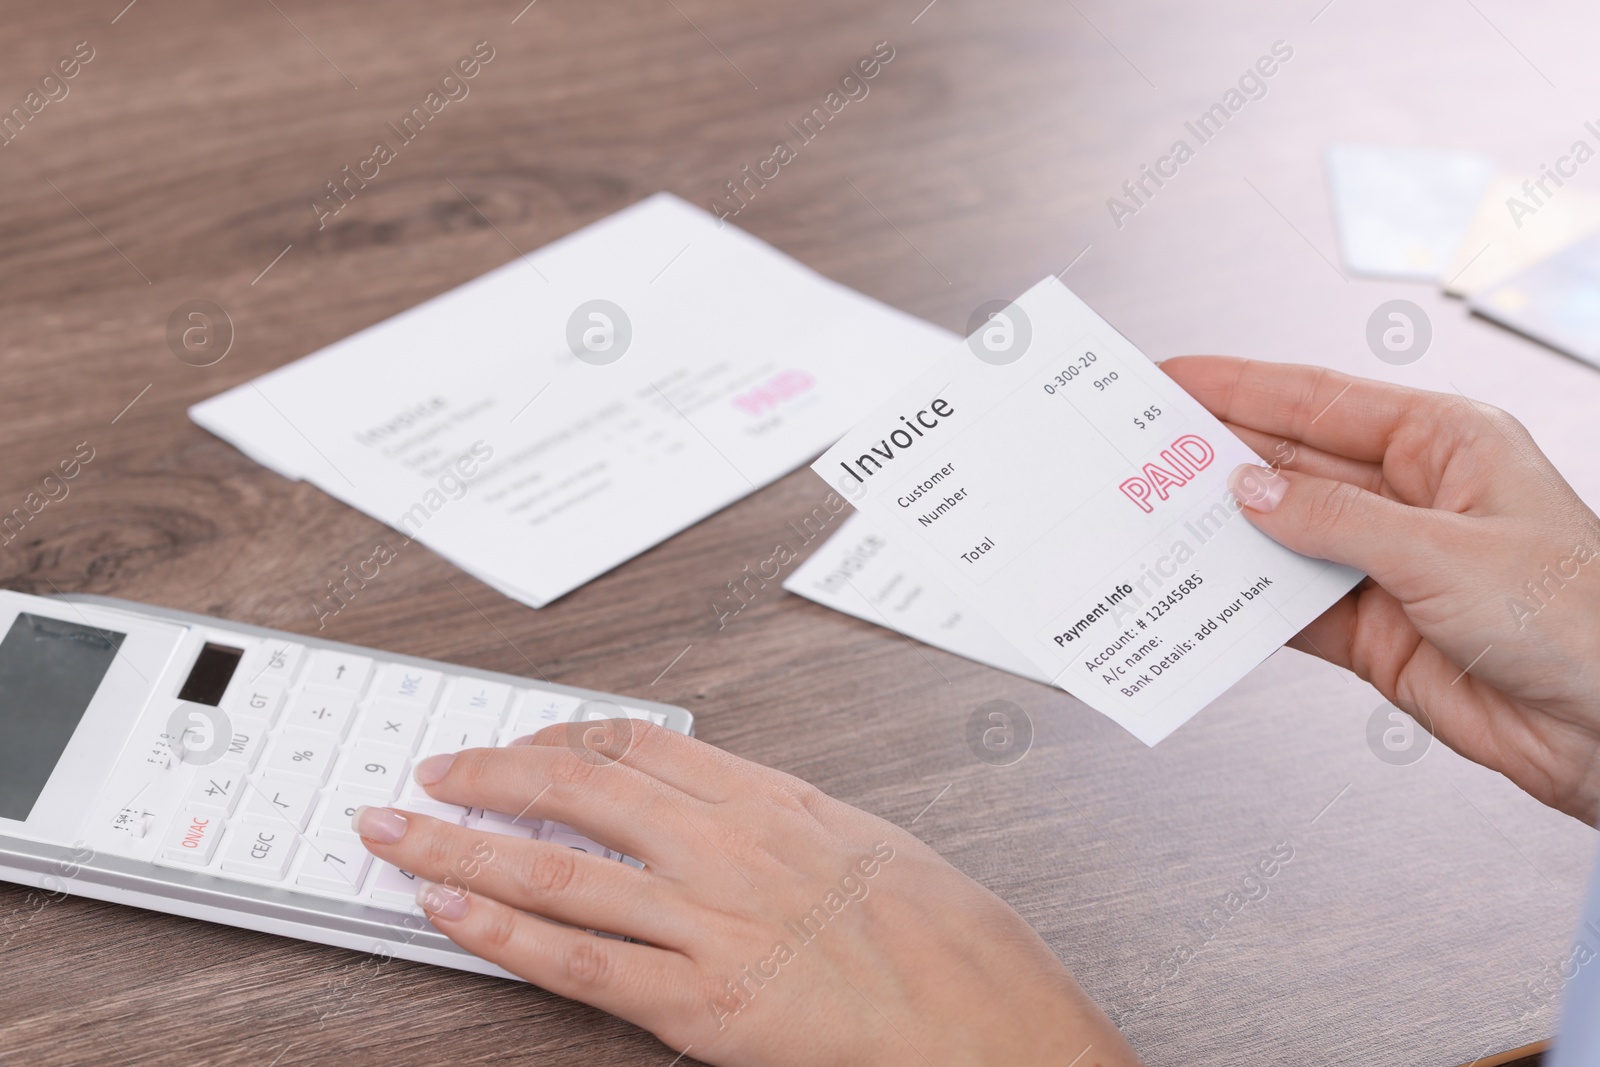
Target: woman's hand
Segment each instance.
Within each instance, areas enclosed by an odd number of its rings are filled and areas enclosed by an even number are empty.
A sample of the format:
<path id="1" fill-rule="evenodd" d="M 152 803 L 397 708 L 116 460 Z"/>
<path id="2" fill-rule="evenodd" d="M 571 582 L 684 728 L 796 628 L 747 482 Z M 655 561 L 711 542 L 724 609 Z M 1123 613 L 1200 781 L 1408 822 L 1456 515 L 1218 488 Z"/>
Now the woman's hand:
<path id="1" fill-rule="evenodd" d="M 1304 630 L 1290 645 L 1352 670 L 1462 755 L 1500 772 L 1538 799 L 1593 825 L 1600 809 L 1600 524 L 1517 422 L 1503 411 L 1464 398 L 1364 380 L 1313 367 L 1197 355 L 1167 360 L 1162 368 L 1278 469 L 1240 467 L 1232 484 L 1253 524 L 1290 549 L 1364 570 L 1370 577 Z"/>
<path id="2" fill-rule="evenodd" d="M 355 826 L 374 855 L 429 881 L 418 897 L 435 925 L 459 945 L 555 993 L 594 1005 L 648 1029 L 675 1050 L 719 1065 L 819 1065 L 1041 1064 L 1109 1067 L 1137 1063 L 1135 1055 L 1035 932 L 1000 899 L 960 873 L 908 832 L 837 801 L 793 777 L 743 761 L 697 741 L 631 719 L 549 728 L 518 746 L 431 757 L 417 765 L 417 778 L 438 801 L 561 822 L 643 863 L 643 870 L 555 843 L 489 834 L 394 809 L 361 808 Z M 586 928 L 632 937 L 637 943 L 592 936 Z"/>

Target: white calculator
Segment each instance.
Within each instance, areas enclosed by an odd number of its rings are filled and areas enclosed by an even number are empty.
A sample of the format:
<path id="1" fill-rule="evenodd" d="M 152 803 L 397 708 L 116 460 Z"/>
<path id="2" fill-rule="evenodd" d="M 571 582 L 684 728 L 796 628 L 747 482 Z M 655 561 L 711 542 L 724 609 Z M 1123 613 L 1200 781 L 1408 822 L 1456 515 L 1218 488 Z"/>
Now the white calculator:
<path id="1" fill-rule="evenodd" d="M 429 924 L 414 904 L 414 876 L 372 858 L 350 827 L 356 806 L 392 804 L 493 833 L 547 840 L 620 861 L 629 861 L 561 824 L 437 803 L 413 783 L 409 769 L 425 755 L 507 743 L 550 724 L 627 717 L 692 734 L 692 715 L 683 708 L 402 656 L 120 600 L 88 596 L 49 598 L 0 592 L 0 879 L 265 932 L 487 974 L 510 975 L 457 947 Z"/>

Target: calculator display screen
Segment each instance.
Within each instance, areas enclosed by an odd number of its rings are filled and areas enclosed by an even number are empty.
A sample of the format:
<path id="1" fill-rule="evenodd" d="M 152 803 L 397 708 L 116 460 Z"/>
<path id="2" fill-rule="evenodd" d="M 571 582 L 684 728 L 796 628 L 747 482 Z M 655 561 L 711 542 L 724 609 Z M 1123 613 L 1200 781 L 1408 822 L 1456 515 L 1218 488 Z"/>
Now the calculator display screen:
<path id="1" fill-rule="evenodd" d="M 26 820 L 127 635 L 121 633 L 21 612 L 0 643 L 0 818 Z"/>

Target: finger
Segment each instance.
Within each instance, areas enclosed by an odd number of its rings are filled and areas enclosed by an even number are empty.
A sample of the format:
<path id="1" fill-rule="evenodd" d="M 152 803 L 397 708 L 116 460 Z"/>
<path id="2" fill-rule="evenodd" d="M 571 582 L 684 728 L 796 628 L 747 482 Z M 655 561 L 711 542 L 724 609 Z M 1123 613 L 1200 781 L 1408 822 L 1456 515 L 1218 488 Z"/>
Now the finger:
<path id="1" fill-rule="evenodd" d="M 1368 579 L 1339 600 L 1288 642 L 1290 647 L 1319 657 L 1338 667 L 1350 670 L 1366 681 L 1372 681 L 1375 674 L 1382 674 L 1382 664 L 1373 660 L 1372 647 L 1400 650 L 1414 648 L 1422 639 L 1400 602 Z M 1358 634 L 1365 643 L 1358 654 L 1357 644 Z"/>
<path id="2" fill-rule="evenodd" d="M 1496 749 L 1496 735 L 1515 735 L 1522 727 L 1521 719 L 1505 696 L 1467 672 L 1466 668 L 1420 634 L 1399 602 L 1382 589 L 1374 587 L 1361 591 L 1353 602 L 1360 624 L 1349 629 L 1348 638 L 1335 654 L 1348 660 L 1351 669 L 1397 707 L 1413 717 L 1422 728 L 1468 758 L 1509 772 L 1516 752 Z"/>
<path id="3" fill-rule="evenodd" d="M 1387 495 L 1382 468 L 1377 464 L 1363 462 L 1332 454 L 1305 444 L 1242 426 L 1225 424 L 1273 468 L 1301 471 L 1321 477 L 1348 482 L 1368 491 Z"/>
<path id="4" fill-rule="evenodd" d="M 655 1030 L 663 1018 L 692 1010 L 688 999 L 701 985 L 691 961 L 676 952 L 597 936 L 542 920 L 478 893 L 462 893 L 450 887 L 429 884 L 419 892 L 418 901 L 433 924 L 459 946 L 547 990 Z"/>
<path id="5" fill-rule="evenodd" d="M 607 760 L 616 761 L 668 785 L 682 793 L 709 803 L 722 803 L 753 788 L 762 768 L 706 743 L 640 720 L 620 719 L 595 722 L 555 724 L 521 740 L 538 747 L 580 749 Z"/>
<path id="6" fill-rule="evenodd" d="M 1348 668 L 1375 687 L 1390 702 L 1413 717 L 1419 726 L 1465 757 L 1499 770 L 1547 805 L 1562 807 L 1563 795 L 1549 772 L 1549 735 L 1533 728 L 1525 710 L 1504 696 L 1500 690 L 1466 670 L 1474 664 L 1459 662 L 1420 635 L 1399 602 L 1382 589 L 1372 585 L 1344 598 L 1291 641 L 1291 645 Z"/>
<path id="7" fill-rule="evenodd" d="M 1304 555 L 1328 560 L 1361 570 L 1406 603 L 1420 598 L 1440 575 L 1453 573 L 1454 561 L 1439 547 L 1450 523 L 1462 520 L 1454 513 L 1411 507 L 1345 482 L 1294 471 L 1275 472 L 1246 464 L 1231 473 L 1229 483 L 1250 522 L 1281 544 Z"/>
<path id="8" fill-rule="evenodd" d="M 510 906 L 583 928 L 592 928 L 674 947 L 686 945 L 693 932 L 668 904 L 659 878 L 614 860 L 594 856 L 558 844 L 470 830 L 423 815 L 387 808 L 361 807 L 353 822 L 367 849 L 383 861 L 423 879 L 484 894 Z"/>
<path id="9" fill-rule="evenodd" d="M 419 762 L 413 774 L 430 796 L 442 802 L 567 823 L 609 847 L 647 862 L 660 861 L 682 834 L 681 810 L 701 804 L 629 766 L 607 761 L 589 752 L 581 755 L 566 747 L 524 745 L 502 748 L 481 748 L 431 756 Z"/>
<path id="10" fill-rule="evenodd" d="M 1381 588 L 1368 582 L 1338 601 L 1288 642 L 1289 646 L 1349 670 L 1372 685 L 1389 701 L 1407 700 L 1414 703 L 1402 709 L 1415 714 L 1414 695 L 1399 693 L 1401 676 L 1409 669 L 1414 672 L 1419 662 L 1431 662 L 1430 656 L 1421 654 L 1427 645 L 1397 600 Z"/>
<path id="11" fill-rule="evenodd" d="M 1442 431 L 1455 424 L 1446 405 L 1459 402 L 1450 396 L 1354 377 L 1320 367 L 1266 362 L 1219 356 L 1181 356 L 1166 360 L 1159 366 L 1220 420 L 1304 443 L 1331 453 L 1366 462 L 1381 462 L 1389 442 L 1405 425 L 1419 422 L 1436 424 Z"/>
<path id="12" fill-rule="evenodd" d="M 1349 593 L 1336 602 L 1299 632 L 1286 642 L 1287 647 L 1318 657 L 1337 667 L 1351 670 L 1350 648 L 1353 639 L 1355 615 L 1355 593 Z"/>

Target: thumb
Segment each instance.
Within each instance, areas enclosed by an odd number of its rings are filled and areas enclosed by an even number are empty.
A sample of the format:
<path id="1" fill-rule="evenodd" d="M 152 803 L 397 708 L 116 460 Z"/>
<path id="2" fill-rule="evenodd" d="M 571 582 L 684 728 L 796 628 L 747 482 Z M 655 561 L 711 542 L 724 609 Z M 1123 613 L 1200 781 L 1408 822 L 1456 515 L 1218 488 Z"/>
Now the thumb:
<path id="1" fill-rule="evenodd" d="M 1435 531 L 1436 512 L 1402 504 L 1347 482 L 1248 464 L 1236 468 L 1228 482 L 1252 524 L 1281 544 L 1304 555 L 1328 560 L 1361 570 L 1390 591 L 1409 585 Z"/>

